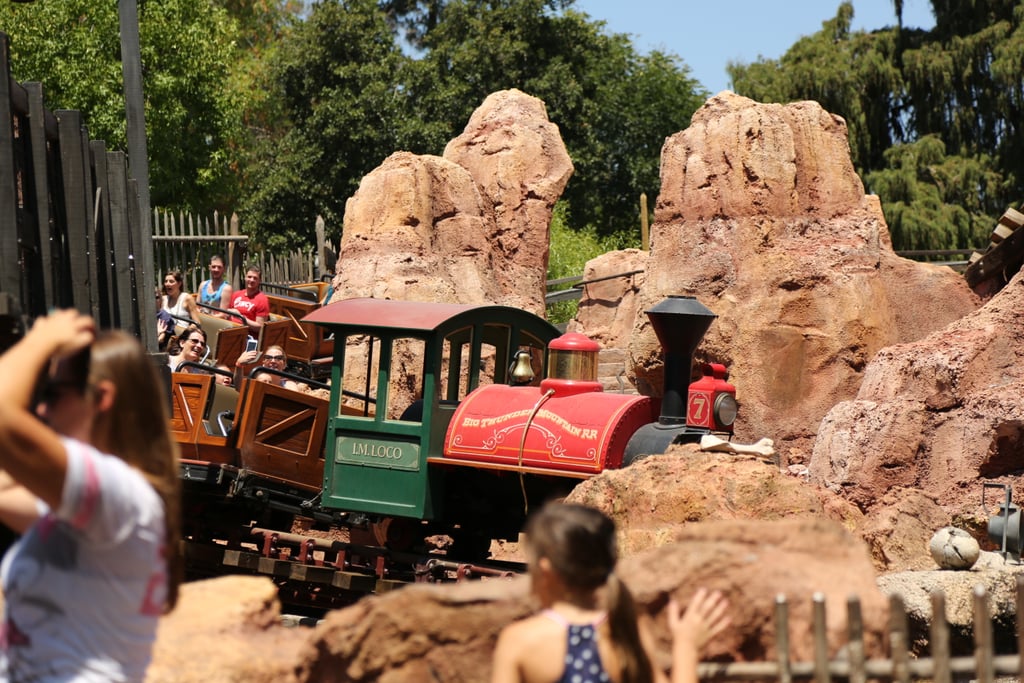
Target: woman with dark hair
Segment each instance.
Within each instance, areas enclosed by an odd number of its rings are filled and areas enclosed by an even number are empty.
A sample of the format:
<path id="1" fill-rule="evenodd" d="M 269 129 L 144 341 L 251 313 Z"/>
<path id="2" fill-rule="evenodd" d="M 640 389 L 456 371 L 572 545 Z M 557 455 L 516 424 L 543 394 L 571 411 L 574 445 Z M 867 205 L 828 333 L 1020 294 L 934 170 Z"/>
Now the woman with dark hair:
<path id="1" fill-rule="evenodd" d="M 169 270 L 164 276 L 164 295 L 162 299 L 162 309 L 177 318 L 187 318 L 197 323 L 200 321 L 200 313 L 197 305 L 191 295 L 184 291 L 183 276 L 179 270 Z"/>
<path id="2" fill-rule="evenodd" d="M 202 362 L 206 355 L 207 345 L 207 336 L 205 331 L 197 325 L 190 325 L 179 337 L 180 346 L 176 355 L 169 355 L 168 364 L 172 372 L 201 372 L 201 370 L 189 367 L 178 369 L 179 365 L 186 361 L 197 363 Z"/>
<path id="3" fill-rule="evenodd" d="M 182 576 L 180 557 L 180 489 L 176 447 L 171 437 L 165 397 L 154 363 L 134 337 L 119 331 L 96 333 L 94 320 L 75 311 L 60 311 L 38 320 L 25 338 L 0 357 L 0 520 L 24 535 L 5 556 L 0 572 L 5 600 L 3 634 L 0 638 L 0 681 L 142 681 L 149 663 L 159 617 L 175 605 Z M 41 378 L 40 391 L 32 393 Z"/>
<path id="4" fill-rule="evenodd" d="M 574 504 L 550 503 L 530 518 L 525 529 L 529 570 L 533 591 L 544 611 L 505 628 L 499 638 L 494 657 L 492 683 L 550 683 L 554 682 L 593 683 L 648 683 L 667 680 L 664 673 L 651 665 L 648 638 L 640 632 L 633 597 L 614 571 L 617 555 L 614 521 L 596 509 Z M 721 594 L 699 590 L 684 613 L 673 600 L 669 605 L 669 626 L 673 636 L 672 683 L 697 683 L 696 665 L 700 648 L 728 625 L 727 603 Z"/>

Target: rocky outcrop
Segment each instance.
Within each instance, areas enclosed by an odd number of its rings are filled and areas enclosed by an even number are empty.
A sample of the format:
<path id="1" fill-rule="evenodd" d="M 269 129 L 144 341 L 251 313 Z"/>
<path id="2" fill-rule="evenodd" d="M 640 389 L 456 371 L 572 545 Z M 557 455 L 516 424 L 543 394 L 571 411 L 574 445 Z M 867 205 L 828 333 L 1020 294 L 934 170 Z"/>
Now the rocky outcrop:
<path id="1" fill-rule="evenodd" d="M 812 480 L 836 491 L 865 509 L 894 486 L 915 487 L 933 494 L 957 526 L 970 519 L 995 513 L 981 509 L 982 482 L 1005 483 L 1019 489 L 1024 483 L 1024 473 L 1019 456 L 1024 446 L 1024 410 L 1020 398 L 1024 385 L 1024 321 L 1019 314 L 1024 306 L 1024 280 L 1019 274 L 980 309 L 916 342 L 891 346 L 881 351 L 866 368 L 862 385 L 855 399 L 838 404 L 824 418 L 809 467 Z M 997 505 L 1002 495 L 998 491 L 991 496 Z"/>
<path id="2" fill-rule="evenodd" d="M 491 94 L 472 116 L 463 134 L 448 144 L 443 157 L 397 152 L 363 179 L 356 193 L 347 202 L 333 299 L 363 296 L 437 302 L 505 304 L 543 315 L 551 211 L 574 170 L 556 126 L 548 120 L 542 101 L 514 89 Z"/>
<path id="3" fill-rule="evenodd" d="M 666 454 L 645 458 L 624 469 L 606 471 L 579 484 L 569 496 L 568 500 L 598 508 L 610 515 L 618 525 L 622 552 L 631 554 L 670 543 L 687 523 L 715 520 L 778 520 L 792 518 L 825 519 L 836 521 L 849 530 L 857 529 L 862 522 L 862 514 L 853 506 L 828 491 L 782 473 L 776 465 L 751 456 L 701 452 L 695 444 L 672 446 Z"/>
<path id="4" fill-rule="evenodd" d="M 237 681 L 252 683 L 290 683 L 295 681 L 294 672 L 299 654 L 309 637 L 308 630 L 282 627 L 276 587 L 269 578 L 228 576 L 183 584 L 177 607 L 160 621 L 152 660 L 144 683 L 226 683 Z"/>
<path id="5" fill-rule="evenodd" d="M 810 636 L 812 592 L 825 593 L 830 649 L 834 654 L 846 640 L 845 605 L 849 592 L 861 596 L 868 653 L 881 654 L 881 635 L 885 625 L 885 600 L 874 584 L 874 575 L 864 546 L 837 524 L 810 519 L 769 522 L 729 521 L 692 524 L 681 529 L 672 543 L 621 560 L 617 571 L 637 598 L 642 618 L 648 620 L 658 641 L 658 665 L 667 667 L 669 640 L 663 611 L 670 595 L 685 602 L 699 585 L 724 590 L 731 602 L 732 623 L 727 632 L 710 645 L 705 658 L 739 660 L 771 659 L 775 636 L 772 624 L 776 596 L 783 592 L 790 601 L 790 635 L 794 659 L 811 660 L 813 648 Z M 302 656 L 298 681 L 339 682 L 466 683 L 488 679 L 494 644 L 501 627 L 537 609 L 529 593 L 527 577 L 510 580 L 495 580 L 451 586 L 412 586 L 386 595 L 365 599 L 353 607 L 331 613 L 316 631 Z"/>
<path id="6" fill-rule="evenodd" d="M 639 296 L 645 282 L 648 253 L 637 248 L 605 253 L 587 262 L 582 279 L 588 284 L 582 285 L 576 318 L 568 324 L 567 330 L 584 333 L 605 348 L 626 348 L 639 310 Z M 620 277 L 611 277 L 629 273 Z"/>
<path id="7" fill-rule="evenodd" d="M 856 396 L 865 366 L 879 350 L 896 343 L 918 339 L 975 309 L 980 303 L 959 275 L 947 268 L 908 261 L 894 254 L 877 197 L 867 196 L 850 160 L 845 122 L 814 103 L 763 104 L 726 92 L 710 99 L 694 116 L 690 127 L 668 138 L 662 151 L 661 186 L 651 233 L 651 249 L 638 309 L 642 311 L 672 294 L 694 295 L 717 315 L 698 352 L 699 358 L 729 365 L 741 406 L 736 436 L 747 443 L 766 436 L 775 440 L 786 460 L 807 462 L 821 419 L 836 403 Z M 661 392 L 659 348 L 646 317 L 638 314 L 629 344 L 638 386 Z M 584 330 L 591 328 L 583 308 L 579 320 Z"/>

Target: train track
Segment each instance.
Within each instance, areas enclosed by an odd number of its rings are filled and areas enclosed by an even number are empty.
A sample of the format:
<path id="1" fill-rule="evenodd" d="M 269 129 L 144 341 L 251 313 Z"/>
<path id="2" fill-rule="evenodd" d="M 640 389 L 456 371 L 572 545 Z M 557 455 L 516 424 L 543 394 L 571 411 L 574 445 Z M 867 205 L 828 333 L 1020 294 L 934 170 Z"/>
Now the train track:
<path id="1" fill-rule="evenodd" d="M 411 583 L 449 583 L 475 579 L 511 577 L 526 572 L 526 564 L 493 560 L 478 562 L 461 562 L 439 554 L 396 551 L 385 547 L 364 545 L 256 527 L 249 530 L 249 537 L 236 543 L 185 541 L 185 558 L 189 578 L 202 578 L 226 574 L 265 575 L 277 584 L 282 604 L 294 609 L 322 611 L 346 606 L 369 594 L 382 594 Z"/>

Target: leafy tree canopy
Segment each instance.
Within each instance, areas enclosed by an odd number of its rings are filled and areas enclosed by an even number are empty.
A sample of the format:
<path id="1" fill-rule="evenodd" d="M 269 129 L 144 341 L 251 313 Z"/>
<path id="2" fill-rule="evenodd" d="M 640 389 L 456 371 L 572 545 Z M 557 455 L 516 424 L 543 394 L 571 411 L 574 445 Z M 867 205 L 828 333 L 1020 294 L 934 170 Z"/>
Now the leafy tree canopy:
<path id="1" fill-rule="evenodd" d="M 287 117 L 287 126 L 265 134 L 255 159 L 243 204 L 248 228 L 264 236 L 269 245 L 307 241 L 317 212 L 332 226 L 341 226 L 345 199 L 353 193 L 360 179 L 395 150 L 440 154 L 447 142 L 461 132 L 473 111 L 493 92 L 514 87 L 545 101 L 549 118 L 557 124 L 577 170 L 563 195 L 576 228 L 590 225 L 601 235 L 637 229 L 640 192 L 655 196 L 659 186 L 659 157 L 665 137 L 686 127 L 706 95 L 677 57 L 656 52 L 639 56 L 625 35 L 608 35 L 601 24 L 572 9 L 572 0 L 438 0 L 422 1 L 324 0 L 313 5 L 307 20 L 283 41 L 270 72 L 269 90 L 277 94 Z M 401 47 L 396 27 L 413 46 Z"/>
<path id="2" fill-rule="evenodd" d="M 143 69 L 151 188 L 154 205 L 179 207 L 192 206 L 229 205 L 237 187 L 230 144 L 238 129 L 240 109 L 229 86 L 228 72 L 235 59 L 236 24 L 222 7 L 207 0 L 165 0 L 139 3 L 140 40 Z M 86 0 L 65 0 L 27 4 L 0 3 L 0 25 L 9 36 L 13 76 L 19 81 L 41 81 L 49 109 L 74 109 L 82 112 L 92 138 L 105 140 L 110 148 L 125 148 L 125 112 L 117 3 Z"/>
<path id="3" fill-rule="evenodd" d="M 1018 205 L 1024 198 L 1024 134 L 1019 113 L 1024 109 L 1024 29 L 1024 3 L 1010 0 L 973 0 L 969 2 L 931 1 L 936 24 L 932 30 L 906 29 L 899 25 L 869 32 L 849 30 L 854 11 L 850 2 L 841 3 L 834 18 L 823 23 L 822 30 L 795 43 L 780 60 L 762 60 L 749 65 L 731 64 L 728 69 L 737 92 L 760 101 L 779 102 L 812 99 L 847 119 L 852 157 L 868 188 L 879 195 L 897 249 L 971 248 L 986 245 L 996 217 L 1009 205 Z M 898 16 L 903 3 L 893 0 Z"/>

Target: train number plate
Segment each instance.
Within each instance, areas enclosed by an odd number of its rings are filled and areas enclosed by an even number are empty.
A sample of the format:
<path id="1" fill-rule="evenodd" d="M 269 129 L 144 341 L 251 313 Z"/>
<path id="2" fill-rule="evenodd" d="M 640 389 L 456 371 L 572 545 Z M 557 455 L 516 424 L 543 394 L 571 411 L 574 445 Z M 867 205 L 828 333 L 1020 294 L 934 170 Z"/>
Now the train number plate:
<path id="1" fill-rule="evenodd" d="M 337 439 L 335 454 L 335 463 L 355 464 L 394 469 L 419 470 L 419 445 L 406 441 L 340 436 Z"/>

